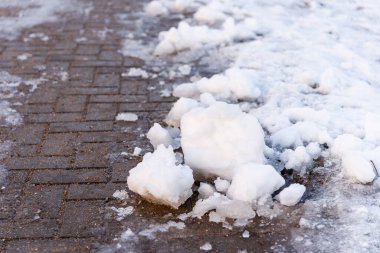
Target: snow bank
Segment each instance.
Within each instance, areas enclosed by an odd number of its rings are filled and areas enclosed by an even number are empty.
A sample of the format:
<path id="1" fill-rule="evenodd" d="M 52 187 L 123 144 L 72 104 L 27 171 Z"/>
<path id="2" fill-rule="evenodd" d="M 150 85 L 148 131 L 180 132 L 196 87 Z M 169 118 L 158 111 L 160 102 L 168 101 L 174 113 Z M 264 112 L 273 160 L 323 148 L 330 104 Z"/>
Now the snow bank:
<path id="1" fill-rule="evenodd" d="M 167 148 L 160 144 L 153 153 L 144 154 L 143 161 L 134 168 L 130 170 L 127 182 L 130 190 L 137 193 L 150 201 L 155 203 L 167 205 L 177 209 L 180 205 L 186 201 L 192 194 L 191 188 L 194 182 L 192 171 L 187 165 L 176 165 L 176 159 L 173 150 L 170 146 Z"/>
<path id="2" fill-rule="evenodd" d="M 214 175 L 222 177 L 226 179 L 232 179 L 236 167 L 247 162 L 253 162 L 262 163 L 265 159 L 263 154 L 264 146 L 264 133 L 257 119 L 253 116 L 242 112 L 238 106 L 229 104 L 222 102 L 217 102 L 207 108 L 196 108 L 187 113 L 182 117 L 181 124 L 181 129 L 182 137 L 181 142 L 186 164 L 195 171 L 204 175 Z"/>

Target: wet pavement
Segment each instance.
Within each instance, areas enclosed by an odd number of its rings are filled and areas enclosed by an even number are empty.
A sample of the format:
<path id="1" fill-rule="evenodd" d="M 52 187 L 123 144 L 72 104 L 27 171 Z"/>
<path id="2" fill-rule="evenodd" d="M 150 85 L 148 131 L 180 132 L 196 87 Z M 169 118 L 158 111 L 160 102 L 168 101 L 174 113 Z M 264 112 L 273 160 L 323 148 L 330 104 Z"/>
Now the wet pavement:
<path id="1" fill-rule="evenodd" d="M 142 10 L 144 2 L 123 0 L 101 1 L 85 1 L 94 7 L 88 14 L 68 13 L 62 16 L 59 22 L 47 23 L 27 29 L 16 41 L 0 40 L 0 69 L 25 79 L 40 78 L 44 79 L 35 91 L 15 102 L 15 109 L 23 115 L 24 123 L 18 127 L 0 127 L 0 138 L 13 142 L 13 147 L 3 162 L 8 171 L 6 182 L 0 193 L 0 252 L 197 252 L 206 241 L 212 244 L 212 252 L 237 252 L 242 249 L 251 252 L 290 252 L 294 251 L 288 243 L 292 227 L 296 227 L 297 214 L 291 209 L 287 210 L 289 216 L 281 221 L 258 219 L 244 227 L 225 228 L 220 224 L 208 222 L 208 217 L 186 220 L 184 229 L 170 228 L 165 232 L 158 232 L 154 239 L 142 236 L 123 243 L 118 240 L 122 232 L 128 229 L 137 232 L 147 229 L 153 224 L 166 224 L 171 221 L 179 223 L 178 215 L 190 211 L 196 200 L 195 195 L 177 210 L 148 203 L 135 194 L 129 192 L 130 198 L 124 202 L 111 197 L 116 190 L 126 189 L 127 172 L 141 161 L 141 157 L 123 156 L 120 152 L 133 152 L 134 147 L 141 147 L 144 153 L 152 150 L 144 135 L 153 123 L 162 121 L 176 99 L 172 97 L 161 97 L 159 89 L 152 89 L 157 83 L 156 79 L 121 75 L 132 67 L 155 71 L 151 63 L 142 58 L 122 55 L 121 51 L 126 33 L 138 34 L 141 27 L 146 28 L 145 39 L 157 37 L 158 32 L 170 28 L 170 20 L 161 19 L 156 23 L 146 24 L 133 12 Z M 120 222 L 116 218 L 116 214 L 111 208 L 133 206 L 135 211 Z M 128 112 L 138 114 L 137 122 L 124 122 L 114 120 L 118 112 Z M 47 35 L 49 40 L 40 39 L 24 40 L 34 33 Z M 171 64 L 170 57 L 161 61 L 161 69 Z M 31 54 L 26 60 L 21 61 L 16 58 L 25 53 Z M 250 231 L 250 238 L 241 237 L 244 230 Z M 120 22 L 120 15 L 127 15 L 128 22 Z M 207 74 L 211 71 L 198 66 L 198 71 Z M 164 80 L 168 83 L 179 81 L 175 80 Z"/>

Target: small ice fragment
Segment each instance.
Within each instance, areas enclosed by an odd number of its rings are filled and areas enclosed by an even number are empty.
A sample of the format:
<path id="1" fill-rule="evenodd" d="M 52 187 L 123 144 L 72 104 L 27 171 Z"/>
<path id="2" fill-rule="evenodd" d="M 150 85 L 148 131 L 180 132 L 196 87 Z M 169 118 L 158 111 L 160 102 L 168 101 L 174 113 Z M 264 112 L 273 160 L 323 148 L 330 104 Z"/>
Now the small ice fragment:
<path id="1" fill-rule="evenodd" d="M 141 153 L 142 149 L 138 147 L 135 147 L 133 153 L 134 156 L 139 156 Z"/>
<path id="2" fill-rule="evenodd" d="M 245 238 L 249 238 L 250 236 L 250 234 L 248 230 L 246 230 L 242 233 L 242 237 Z"/>
<path id="3" fill-rule="evenodd" d="M 132 113 L 120 113 L 116 116 L 116 120 L 119 121 L 126 121 L 133 122 L 138 120 L 138 116 L 136 114 Z"/>
<path id="4" fill-rule="evenodd" d="M 205 199 L 211 196 L 215 193 L 215 188 L 211 185 L 210 184 L 201 182 L 199 188 L 198 187 L 199 198 L 204 199 Z"/>
<path id="5" fill-rule="evenodd" d="M 127 241 L 136 240 L 136 236 L 134 232 L 129 228 L 127 230 L 122 233 L 120 237 L 121 241 Z"/>
<path id="6" fill-rule="evenodd" d="M 115 211 L 117 214 L 117 216 L 116 220 L 119 221 L 123 220 L 126 216 L 131 215 L 133 213 L 134 209 L 132 206 L 129 206 L 125 208 L 121 208 L 111 207 L 111 210 Z"/>
<path id="7" fill-rule="evenodd" d="M 146 79 L 150 76 L 149 75 L 145 70 L 138 68 L 130 68 L 128 72 L 120 74 L 123 76 L 121 77 L 141 77 L 145 79 Z"/>
<path id="8" fill-rule="evenodd" d="M 125 200 L 129 198 L 129 196 L 126 190 L 117 190 L 113 193 L 112 197 L 117 198 L 115 199 Z"/>
<path id="9" fill-rule="evenodd" d="M 209 251 L 212 250 L 212 245 L 208 242 L 207 242 L 201 246 L 200 249 L 201 250 L 205 251 Z"/>
<path id="10" fill-rule="evenodd" d="M 32 56 L 32 54 L 28 53 L 23 53 L 25 54 L 18 55 L 17 58 L 19 61 L 24 61 L 28 59 L 28 58 Z"/>

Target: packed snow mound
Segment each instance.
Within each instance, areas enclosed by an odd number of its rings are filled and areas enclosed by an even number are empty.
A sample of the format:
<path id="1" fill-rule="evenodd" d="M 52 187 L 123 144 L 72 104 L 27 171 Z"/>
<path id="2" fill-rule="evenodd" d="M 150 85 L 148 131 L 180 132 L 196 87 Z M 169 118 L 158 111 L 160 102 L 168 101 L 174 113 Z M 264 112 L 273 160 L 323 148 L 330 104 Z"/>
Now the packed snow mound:
<path id="1" fill-rule="evenodd" d="M 161 16 L 165 15 L 169 13 L 186 13 L 195 11 L 198 7 L 199 3 L 193 1 L 183 0 L 155 0 L 148 3 L 145 7 L 145 11 L 148 15 L 153 16 Z"/>
<path id="2" fill-rule="evenodd" d="M 285 181 L 279 173 L 270 165 L 266 165 L 254 163 L 248 163 L 243 165 L 236 168 L 235 176 L 233 176 L 231 185 L 228 190 L 227 194 L 230 198 L 251 203 L 255 203 L 261 198 L 266 198 L 285 184 Z"/>
<path id="3" fill-rule="evenodd" d="M 177 97 L 199 98 L 200 94 L 204 93 L 208 93 L 212 94 L 215 98 L 220 99 L 227 99 L 231 100 L 244 99 L 252 100 L 255 99 L 260 98 L 261 94 L 260 88 L 257 84 L 257 78 L 254 72 L 255 71 L 236 68 L 231 68 L 227 70 L 226 69 L 225 73 L 215 75 L 210 78 L 203 78 L 193 83 L 188 83 L 182 84 L 176 87 L 173 92 L 173 95 Z"/>
<path id="4" fill-rule="evenodd" d="M 306 190 L 306 187 L 303 185 L 296 183 L 295 184 L 291 184 L 291 185 L 285 188 L 281 191 L 277 197 L 281 204 L 284 205 L 289 206 L 293 206 L 297 204 L 301 199 Z"/>
<path id="5" fill-rule="evenodd" d="M 182 137 L 181 142 L 186 164 L 196 172 L 206 176 L 211 175 L 219 176 L 225 179 L 230 179 L 234 176 L 236 167 L 242 164 L 249 162 L 263 163 L 265 161 L 264 154 L 264 133 L 257 119 L 252 115 L 243 113 L 237 105 L 228 104 L 223 102 L 217 102 L 207 108 L 196 108 L 183 115 L 181 122 L 181 129 Z"/>
<path id="6" fill-rule="evenodd" d="M 130 190 L 142 196 L 149 201 L 170 206 L 176 209 L 188 199 L 192 194 L 191 188 L 194 182 L 192 169 L 185 165 L 176 165 L 176 160 L 175 155 L 171 146 L 167 148 L 163 145 L 159 145 L 153 153 L 144 154 L 143 161 L 134 168 L 130 170 L 127 182 Z"/>

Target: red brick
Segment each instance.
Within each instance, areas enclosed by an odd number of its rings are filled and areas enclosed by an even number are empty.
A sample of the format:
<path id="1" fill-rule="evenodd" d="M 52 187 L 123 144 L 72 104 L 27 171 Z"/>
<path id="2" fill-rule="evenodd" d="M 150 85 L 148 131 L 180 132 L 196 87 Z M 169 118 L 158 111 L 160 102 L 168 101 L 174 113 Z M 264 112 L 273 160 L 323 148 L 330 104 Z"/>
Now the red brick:
<path id="1" fill-rule="evenodd" d="M 38 184 L 56 184 L 79 183 L 99 183 L 107 181 L 107 173 L 106 169 L 77 169 L 73 170 L 45 170 L 35 171 L 32 176 L 31 183 Z"/>

